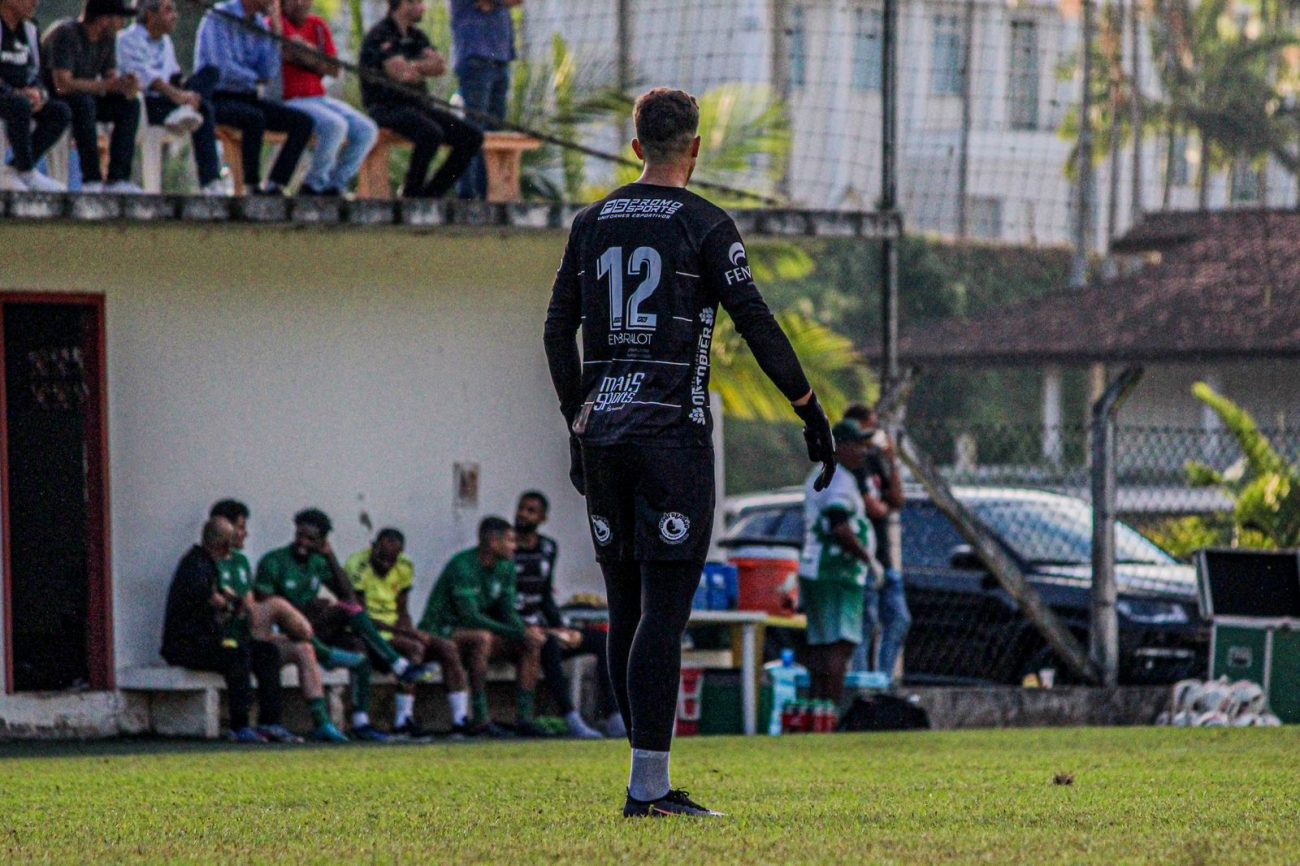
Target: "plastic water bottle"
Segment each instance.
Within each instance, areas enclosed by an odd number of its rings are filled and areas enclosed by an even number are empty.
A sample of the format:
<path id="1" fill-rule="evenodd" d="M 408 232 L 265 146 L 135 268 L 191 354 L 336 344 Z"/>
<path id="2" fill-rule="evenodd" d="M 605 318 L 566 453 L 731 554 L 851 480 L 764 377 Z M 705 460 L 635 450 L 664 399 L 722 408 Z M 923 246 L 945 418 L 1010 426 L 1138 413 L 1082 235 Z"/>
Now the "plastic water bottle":
<path id="1" fill-rule="evenodd" d="M 765 665 L 765 676 L 772 690 L 771 713 L 768 724 L 768 735 L 781 735 L 783 726 L 782 717 L 784 708 L 798 700 L 798 681 L 801 673 L 806 676 L 807 672 L 805 668 L 795 662 L 793 649 L 784 649 L 779 661 L 770 662 Z"/>

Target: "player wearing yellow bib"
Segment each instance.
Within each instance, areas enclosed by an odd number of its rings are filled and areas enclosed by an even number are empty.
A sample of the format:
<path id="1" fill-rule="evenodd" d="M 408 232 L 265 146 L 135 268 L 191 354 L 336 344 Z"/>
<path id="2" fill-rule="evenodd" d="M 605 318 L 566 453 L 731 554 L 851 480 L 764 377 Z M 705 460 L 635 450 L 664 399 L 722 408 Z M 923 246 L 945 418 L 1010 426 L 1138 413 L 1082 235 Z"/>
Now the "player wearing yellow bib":
<path id="1" fill-rule="evenodd" d="M 353 588 L 377 629 L 399 653 L 415 666 L 436 660 L 441 666 L 454 730 L 464 730 L 468 725 L 470 709 L 469 677 L 461 656 L 463 651 L 475 668 L 480 655 L 484 668 L 490 647 L 490 634 L 480 631 L 464 636 L 461 642 L 423 632 L 416 628 L 409 614 L 408 600 L 414 577 L 414 564 L 404 553 L 405 536 L 396 528 L 385 528 L 378 533 L 371 547 L 351 555 L 343 566 Z M 414 717 L 415 689 L 413 683 L 399 683 L 393 733 L 414 738 L 426 736 Z"/>

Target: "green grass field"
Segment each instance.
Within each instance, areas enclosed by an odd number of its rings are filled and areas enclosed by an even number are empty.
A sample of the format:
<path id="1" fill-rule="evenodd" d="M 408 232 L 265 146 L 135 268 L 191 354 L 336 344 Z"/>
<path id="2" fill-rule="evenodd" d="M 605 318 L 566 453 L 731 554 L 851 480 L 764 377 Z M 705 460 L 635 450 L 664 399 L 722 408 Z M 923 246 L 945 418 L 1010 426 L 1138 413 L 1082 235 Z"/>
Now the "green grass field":
<path id="1" fill-rule="evenodd" d="M 673 781 L 732 817 L 713 821 L 626 821 L 618 817 L 626 771 L 626 747 L 620 743 L 539 742 L 282 748 L 140 743 L 70 746 L 25 744 L 0 747 L 0 862 L 129 860 L 210 862 L 547 863 L 1027 863 L 1300 864 L 1300 728 L 1236 730 L 1071 729 L 679 740 Z M 1073 785 L 1053 784 L 1056 773 L 1073 774 Z"/>

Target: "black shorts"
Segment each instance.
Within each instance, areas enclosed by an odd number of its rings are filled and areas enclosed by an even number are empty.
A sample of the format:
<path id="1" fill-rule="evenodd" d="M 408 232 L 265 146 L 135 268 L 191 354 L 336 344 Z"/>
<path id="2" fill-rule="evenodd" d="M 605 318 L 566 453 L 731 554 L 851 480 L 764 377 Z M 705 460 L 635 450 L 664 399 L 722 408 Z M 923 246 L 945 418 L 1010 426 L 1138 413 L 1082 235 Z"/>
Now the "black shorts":
<path id="1" fill-rule="evenodd" d="M 715 504 L 714 460 L 712 447 L 663 447 L 630 445 L 583 446 L 583 462 L 589 523 L 598 561 L 705 561 L 710 544 Z"/>

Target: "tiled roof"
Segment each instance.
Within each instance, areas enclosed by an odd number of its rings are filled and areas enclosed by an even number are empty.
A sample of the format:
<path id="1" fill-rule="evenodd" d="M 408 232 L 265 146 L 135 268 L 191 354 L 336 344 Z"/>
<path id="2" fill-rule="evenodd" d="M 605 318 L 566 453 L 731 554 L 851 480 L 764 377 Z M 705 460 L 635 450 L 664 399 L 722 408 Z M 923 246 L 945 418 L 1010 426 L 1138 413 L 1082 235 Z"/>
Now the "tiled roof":
<path id="1" fill-rule="evenodd" d="M 947 364 L 975 361 L 1013 365 L 1054 362 L 1199 360 L 1217 358 L 1300 356 L 1300 213 L 1288 211 L 1232 210 L 1216 212 L 1163 213 L 1150 215 L 1114 245 L 1117 252 L 1146 255 L 1146 263 L 1127 274 L 1078 289 L 1063 289 L 1034 300 L 987 311 L 968 319 L 953 319 L 902 330 L 899 343 L 900 357 L 906 361 Z"/>

